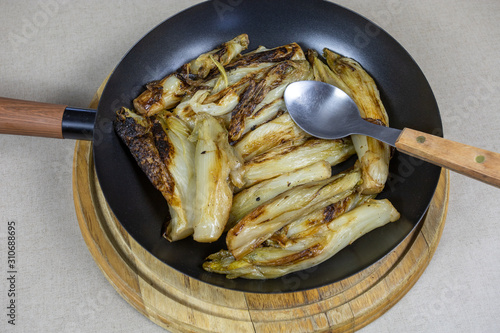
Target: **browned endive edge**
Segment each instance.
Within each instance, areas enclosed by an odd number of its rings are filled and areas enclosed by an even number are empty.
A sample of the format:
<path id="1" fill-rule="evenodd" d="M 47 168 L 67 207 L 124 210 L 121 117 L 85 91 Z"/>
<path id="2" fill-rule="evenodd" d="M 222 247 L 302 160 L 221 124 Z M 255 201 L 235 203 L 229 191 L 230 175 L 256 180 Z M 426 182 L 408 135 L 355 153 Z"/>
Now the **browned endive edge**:
<path id="1" fill-rule="evenodd" d="M 62 127 L 62 119 L 66 106 L 57 104 L 41 103 L 0 97 L 0 134 L 11 134 L 18 135 L 37 136 L 53 138 L 63 138 Z"/>

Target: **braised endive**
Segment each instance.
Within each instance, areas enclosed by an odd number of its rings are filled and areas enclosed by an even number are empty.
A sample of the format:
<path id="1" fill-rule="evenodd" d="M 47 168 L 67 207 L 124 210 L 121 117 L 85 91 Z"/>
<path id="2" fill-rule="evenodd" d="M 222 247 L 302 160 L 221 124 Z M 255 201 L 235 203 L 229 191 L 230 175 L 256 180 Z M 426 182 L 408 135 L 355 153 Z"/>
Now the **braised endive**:
<path id="1" fill-rule="evenodd" d="M 173 241 L 181 239 L 191 235 L 193 231 L 194 208 L 192 199 L 195 194 L 195 163 L 194 159 L 195 155 L 195 145 L 189 140 L 190 132 L 187 126 L 179 119 L 168 113 L 164 113 L 158 115 L 153 121 L 152 131 L 155 137 L 156 145 L 170 176 L 173 189 L 167 198 L 169 205 L 170 219 L 164 235 L 168 240 Z"/>
<path id="2" fill-rule="evenodd" d="M 196 124 L 190 139 L 196 143 L 195 160 L 196 183 L 194 204 L 195 208 L 195 214 L 193 226 L 194 230 L 193 238 L 200 242 L 212 242 L 217 240 L 223 232 L 229 216 L 229 212 L 232 205 L 233 191 L 231 182 L 237 185 L 241 185 L 241 178 L 239 174 L 240 162 L 228 142 L 227 132 L 215 118 L 205 113 L 199 113 L 196 119 Z"/>
<path id="3" fill-rule="evenodd" d="M 160 191 L 169 205 L 170 217 L 164 237 L 172 241 L 187 237 L 193 233 L 193 213 L 192 198 L 194 194 L 194 144 L 188 140 L 189 131 L 184 123 L 176 118 L 165 114 L 149 119 L 143 117 L 126 108 L 122 108 L 117 113 L 117 119 L 115 123 L 115 128 L 120 137 L 126 144 L 142 169 L 156 188 Z"/>
<path id="4" fill-rule="evenodd" d="M 333 166 L 346 160 L 355 153 L 354 148 L 350 139 L 346 139 L 334 140 L 310 139 L 299 145 L 287 144 L 280 145 L 270 150 L 251 159 L 245 163 L 244 172 L 245 188 L 264 180 L 276 177 L 284 173 L 293 171 L 314 163 L 324 160 Z"/>
<path id="5" fill-rule="evenodd" d="M 330 258 L 344 248 L 352 243 L 360 237 L 376 228 L 399 219 L 399 214 L 387 199 L 379 200 L 371 199 L 350 211 L 330 221 L 324 222 L 324 211 L 328 208 L 322 208 L 302 218 L 302 225 L 313 224 L 312 228 L 289 235 L 292 240 L 280 246 L 263 246 L 255 248 L 243 256 L 235 256 L 229 251 L 223 250 L 209 256 L 203 266 L 205 270 L 221 274 L 226 274 L 227 278 L 269 279 L 279 277 L 297 271 L 306 269 L 316 265 Z"/>
<path id="6" fill-rule="evenodd" d="M 229 136 L 231 141 L 236 141 L 242 137 L 242 135 L 249 131 L 253 127 L 248 127 L 247 119 L 256 119 L 262 108 L 277 99 L 282 98 L 285 87 L 292 82 L 304 79 L 310 76 L 309 65 L 306 61 L 295 62 L 297 61 L 284 61 L 278 63 L 270 69 L 264 78 L 259 81 L 251 80 L 248 86 L 242 94 L 239 102 L 232 111 L 229 127 Z M 257 126 L 275 116 L 270 114 L 269 118 L 261 118 L 260 123 L 255 123 L 251 126 Z"/>
<path id="7" fill-rule="evenodd" d="M 232 228 L 228 232 L 226 239 L 228 250 L 238 259 L 249 253 L 269 238 L 274 233 L 292 221 L 319 208 L 342 200 L 354 192 L 361 181 L 361 176 L 358 169 L 352 170 L 332 177 L 325 180 L 319 181 L 298 186 L 281 194 L 258 207 L 252 211 L 243 218 Z"/>
<path id="8" fill-rule="evenodd" d="M 245 134 L 272 119 L 278 115 L 280 111 L 286 111 L 283 99 L 284 89 L 292 82 L 311 79 L 312 77 L 309 63 L 304 60 L 298 60 L 292 61 L 282 61 L 272 68 L 263 80 L 248 87 L 242 95 L 240 103 L 232 112 L 229 128 L 231 141 L 237 141 Z"/>
<path id="9" fill-rule="evenodd" d="M 302 143 L 304 138 L 308 137 L 309 135 L 297 126 L 288 113 L 286 113 L 260 126 L 247 134 L 239 141 L 234 146 L 235 148 L 242 157 L 247 161 L 281 144 L 289 142 L 296 142 L 298 144 Z"/>
<path id="10" fill-rule="evenodd" d="M 285 173 L 275 178 L 261 182 L 236 194 L 233 199 L 233 202 L 230 213 L 228 226 L 231 227 L 238 221 L 253 210 L 270 199 L 274 198 L 278 195 L 297 186 L 319 180 L 328 179 L 331 175 L 331 167 L 329 163 L 325 161 L 321 161 L 291 172 Z"/>
<path id="11" fill-rule="evenodd" d="M 384 106 L 380 98 L 379 91 L 374 81 L 368 73 L 363 69 L 359 63 L 352 59 L 344 57 L 328 49 L 324 49 L 324 56 L 327 62 L 327 66 L 322 62 L 314 51 L 307 52 L 309 60 L 313 65 L 313 69 L 316 79 L 337 86 L 345 92 L 354 100 L 358 107 L 362 118 L 386 126 L 389 124 L 388 117 Z M 361 164 L 364 182 L 362 186 L 363 193 L 370 194 L 380 193 L 383 189 L 389 173 L 390 146 L 370 137 L 359 135 L 352 135 L 352 140 Z"/>

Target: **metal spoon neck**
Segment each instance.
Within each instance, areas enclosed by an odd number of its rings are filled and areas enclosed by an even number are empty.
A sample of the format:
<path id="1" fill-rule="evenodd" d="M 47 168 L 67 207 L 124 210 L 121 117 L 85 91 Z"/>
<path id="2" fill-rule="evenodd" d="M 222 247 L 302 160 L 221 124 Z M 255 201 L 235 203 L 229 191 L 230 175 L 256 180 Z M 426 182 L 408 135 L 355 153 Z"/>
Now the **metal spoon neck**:
<path id="1" fill-rule="evenodd" d="M 401 133 L 401 130 L 393 128 L 380 125 L 374 124 L 368 121 L 362 120 L 356 126 L 356 133 L 351 134 L 357 134 L 369 136 L 392 146 L 395 147 L 396 142 L 399 137 Z"/>

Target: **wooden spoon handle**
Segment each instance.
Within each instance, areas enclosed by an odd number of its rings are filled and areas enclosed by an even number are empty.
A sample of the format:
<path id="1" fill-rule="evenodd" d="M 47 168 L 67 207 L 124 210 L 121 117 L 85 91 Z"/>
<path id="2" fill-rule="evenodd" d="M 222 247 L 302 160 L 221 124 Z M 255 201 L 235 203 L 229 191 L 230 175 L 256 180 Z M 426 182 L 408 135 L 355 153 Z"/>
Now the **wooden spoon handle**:
<path id="1" fill-rule="evenodd" d="M 0 97 L 0 134 L 8 134 L 36 136 L 55 138 L 63 138 L 62 125 L 63 116 L 66 106 L 57 104 L 50 104 L 12 99 Z"/>
<path id="2" fill-rule="evenodd" d="M 500 188 L 500 154 L 471 146 L 459 143 L 419 131 L 405 128 L 396 142 L 396 148 L 400 151 L 434 164 L 457 172 L 475 179 L 495 186 Z"/>

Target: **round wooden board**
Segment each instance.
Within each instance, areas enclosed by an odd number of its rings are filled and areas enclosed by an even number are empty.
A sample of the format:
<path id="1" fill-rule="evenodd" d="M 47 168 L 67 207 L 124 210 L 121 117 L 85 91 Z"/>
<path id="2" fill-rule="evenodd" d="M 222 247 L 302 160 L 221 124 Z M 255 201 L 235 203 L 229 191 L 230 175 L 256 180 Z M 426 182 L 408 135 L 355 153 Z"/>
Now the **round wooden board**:
<path id="1" fill-rule="evenodd" d="M 402 298 L 418 280 L 430 261 L 438 245 L 444 225 L 448 205 L 449 183 L 449 171 L 442 171 L 437 189 L 424 220 L 396 249 L 374 265 L 347 279 L 321 288 L 300 292 L 276 294 L 260 294 L 232 291 L 213 286 L 193 279 L 169 267 L 148 253 L 127 234 L 108 207 L 101 191 L 94 171 L 91 142 L 77 141 L 75 149 L 73 175 L 73 189 L 76 212 L 83 237 L 94 259 L 108 280 L 123 298 L 153 322 L 173 332 L 353 332 L 365 326 L 383 314 Z M 98 95 L 91 106 L 96 107 Z"/>

